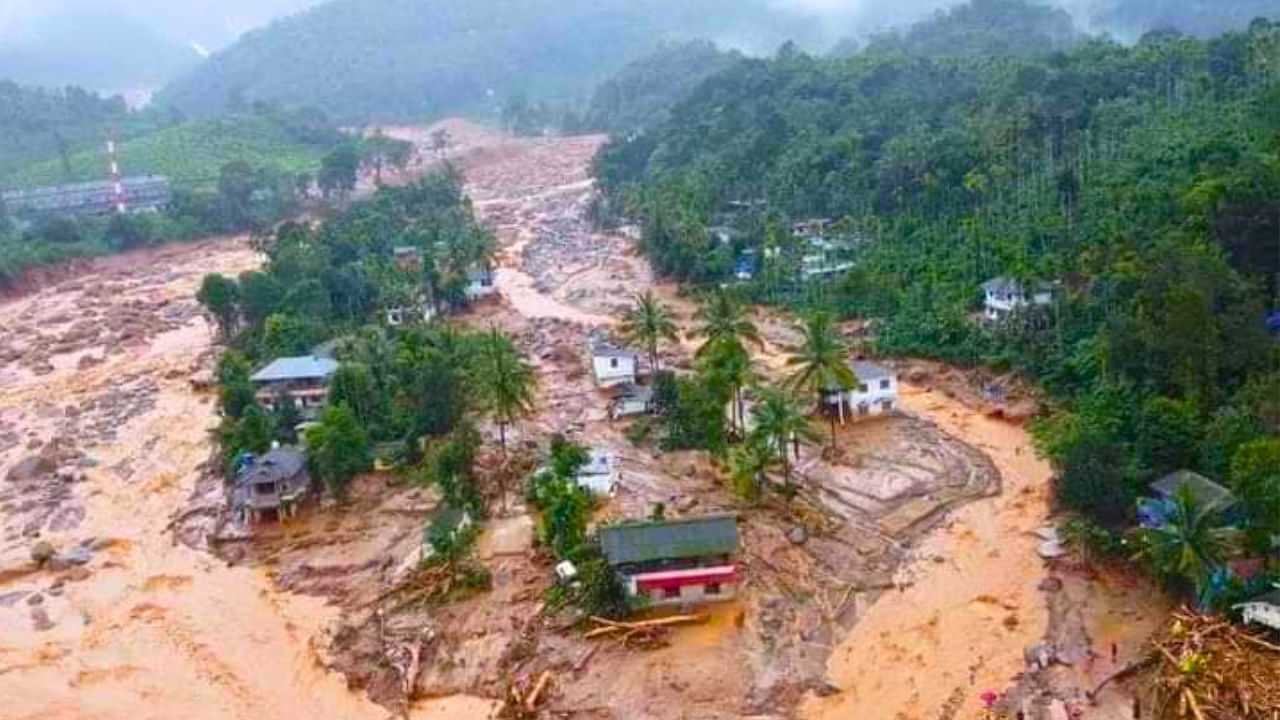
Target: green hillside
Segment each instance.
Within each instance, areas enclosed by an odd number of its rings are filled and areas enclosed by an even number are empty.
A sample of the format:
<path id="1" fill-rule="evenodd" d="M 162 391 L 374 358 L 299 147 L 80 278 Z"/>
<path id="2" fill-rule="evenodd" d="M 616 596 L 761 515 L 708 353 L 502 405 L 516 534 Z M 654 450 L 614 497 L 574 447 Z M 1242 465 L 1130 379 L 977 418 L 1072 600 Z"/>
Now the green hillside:
<path id="1" fill-rule="evenodd" d="M 213 120 L 194 121 L 158 130 L 123 142 L 120 151 L 122 170 L 126 175 L 162 174 L 182 186 L 206 186 L 216 182 L 220 168 L 228 162 L 242 160 L 256 167 L 270 167 L 282 172 L 297 173 L 314 171 L 330 143 L 305 143 L 287 127 L 269 117 L 255 115 Z M 7 187 L 26 187 L 105 179 L 107 163 L 104 148 L 96 145 L 71 154 L 69 160 L 71 174 L 67 174 L 60 159 L 55 158 L 33 164 L 0 179 L 0 185 Z"/>
<path id="2" fill-rule="evenodd" d="M 1137 500 L 1155 479 L 1186 467 L 1223 481 L 1242 497 L 1254 550 L 1263 551 L 1280 531 L 1280 465 L 1258 475 L 1242 446 L 1280 433 L 1280 350 L 1263 321 L 1280 296 L 1280 24 L 1255 22 L 1249 30 L 1204 40 L 1172 33 L 1152 33 L 1133 47 L 1098 38 L 1044 57 L 1010 57 L 984 21 L 955 24 L 965 12 L 913 30 L 907 48 L 876 48 L 842 59 L 823 59 L 788 50 L 769 60 L 746 60 L 705 81 L 653 131 L 613 141 L 598 162 L 598 174 L 614 208 L 626 208 L 642 226 L 642 248 L 659 272 L 678 280 L 712 286 L 733 281 L 736 262 L 757 260 L 741 291 L 753 300 L 871 320 L 871 351 L 1024 372 L 1047 389 L 1055 415 L 1035 427 L 1043 450 L 1059 470 L 1058 497 L 1062 505 L 1114 530 L 1132 524 Z M 986 326 L 972 320 L 983 308 L 983 284 L 998 277 L 1051 289 L 1047 306 L 1025 308 L 1006 323 Z M 822 246 L 789 231 L 791 220 L 830 218 L 849 265 L 816 282 L 803 273 L 806 257 Z M 733 222 L 743 234 L 731 243 L 720 242 L 709 226 Z M 975 52 L 975 43 L 955 38 L 994 41 L 993 55 Z M 1042 11 L 1001 2 L 1030 21 Z"/>
<path id="3" fill-rule="evenodd" d="M 161 92 L 156 101 L 195 115 L 212 115 L 239 101 L 273 100 L 290 105 L 315 104 L 344 121 L 374 117 L 421 118 L 461 112 L 495 112 L 504 100 L 521 93 L 534 100 L 584 101 L 596 84 L 667 39 L 731 36 L 768 52 L 790 37 L 803 40 L 816 30 L 808 19 L 778 14 L 766 0 L 487 0 L 463 3 L 441 0 L 336 0 L 249 34 Z"/>

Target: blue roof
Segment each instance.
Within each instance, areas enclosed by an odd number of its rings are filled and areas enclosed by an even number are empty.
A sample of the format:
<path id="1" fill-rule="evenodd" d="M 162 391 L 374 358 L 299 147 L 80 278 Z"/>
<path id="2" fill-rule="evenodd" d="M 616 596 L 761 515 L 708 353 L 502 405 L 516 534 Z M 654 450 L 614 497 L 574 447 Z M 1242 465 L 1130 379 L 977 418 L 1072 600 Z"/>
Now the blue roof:
<path id="1" fill-rule="evenodd" d="M 1280 333 L 1280 310 L 1270 313 L 1266 318 L 1265 322 L 1268 331 L 1274 333 Z"/>
<path id="2" fill-rule="evenodd" d="M 335 359 L 310 356 L 282 358 L 276 360 L 252 376 L 251 380 L 258 383 L 310 379 L 326 379 L 337 371 L 339 364 Z"/>

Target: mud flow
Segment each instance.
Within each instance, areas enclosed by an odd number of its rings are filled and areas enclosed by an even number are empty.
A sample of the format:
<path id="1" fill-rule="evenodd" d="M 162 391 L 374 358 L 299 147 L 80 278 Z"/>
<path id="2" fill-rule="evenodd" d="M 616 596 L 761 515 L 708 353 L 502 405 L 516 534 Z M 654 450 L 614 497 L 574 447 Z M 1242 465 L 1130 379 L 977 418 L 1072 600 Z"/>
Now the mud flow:
<path id="1" fill-rule="evenodd" d="M 541 381 L 537 415 L 514 430 L 514 445 L 531 450 L 557 431 L 620 458 L 623 485 L 596 519 L 642 517 L 660 502 L 672 516 L 728 511 L 741 513 L 743 592 L 734 603 L 713 608 L 709 623 L 673 630 L 663 647 L 642 651 L 583 640 L 568 618 L 545 611 L 551 561 L 534 547 L 533 519 L 516 498 L 486 526 L 477 554 L 493 578 L 491 591 L 437 607 L 394 608 L 380 598 L 414 564 L 424 517 L 438 504 L 433 492 L 380 476 L 361 477 L 345 512 L 322 506 L 249 539 L 227 526 L 224 490 L 209 469 L 216 402 L 198 389 L 217 359 L 210 328 L 192 298 L 206 272 L 238 273 L 262 262 L 240 237 L 119 257 L 0 306 L 0 694 L 5 718 L 481 718 L 493 716 L 510 688 L 549 674 L 542 714 L 578 718 L 979 718 L 982 692 L 992 689 L 1030 717 L 1051 717 L 1109 671 L 1111 643 L 1131 657 L 1162 615 L 1149 590 L 1128 580 L 1090 581 L 1067 565 L 1051 566 L 1039 557 L 1037 531 L 1049 523 L 1049 471 L 1016 421 L 1036 411 L 1031 393 L 990 395 L 995 378 L 977 378 L 923 363 L 900 363 L 907 386 L 900 415 L 841 427 L 839 454 L 802 450 L 798 499 L 746 510 L 729 494 L 719 469 L 700 453 L 659 454 L 628 442 L 589 375 L 584 348 L 588 333 L 615 325 L 633 293 L 651 287 L 673 306 L 686 331 L 693 308 L 674 288 L 656 282 L 627 231 L 599 234 L 586 220 L 594 189 L 588 169 L 604 137 L 513 139 L 463 122 L 448 122 L 453 145 L 442 159 L 425 150 L 434 128 L 391 128 L 387 133 L 420 143 L 425 162 L 386 182 L 403 182 L 447 159 L 464 173 L 475 209 L 500 238 L 499 298 L 469 311 L 460 321 L 510 331 L 537 366 Z M 757 319 L 768 341 L 758 360 L 762 373 L 776 376 L 795 337 L 788 318 L 762 311 Z M 663 349 L 665 366 L 690 368 L 693 342 L 686 340 Z M 1028 647 L 1056 656 L 1052 674 L 1036 672 Z M 53 556 L 37 570 L 32 554 Z"/>

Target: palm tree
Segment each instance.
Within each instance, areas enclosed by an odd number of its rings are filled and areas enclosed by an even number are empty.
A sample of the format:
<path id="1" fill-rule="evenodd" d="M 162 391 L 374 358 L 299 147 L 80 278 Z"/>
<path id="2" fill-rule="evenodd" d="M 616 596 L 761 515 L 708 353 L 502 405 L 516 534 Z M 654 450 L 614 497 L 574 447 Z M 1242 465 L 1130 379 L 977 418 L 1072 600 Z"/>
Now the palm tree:
<path id="1" fill-rule="evenodd" d="M 1227 558 L 1239 543 L 1239 531 L 1225 526 L 1222 517 L 1223 505 L 1221 501 L 1202 503 L 1197 500 L 1190 487 L 1183 486 L 1174 496 L 1172 513 L 1163 527 L 1140 529 L 1137 533 L 1139 548 L 1135 558 L 1148 560 L 1159 577 L 1189 582 L 1198 598 L 1214 572 L 1223 566 Z"/>
<path id="2" fill-rule="evenodd" d="M 505 461 L 506 455 L 506 428 L 520 418 L 532 412 L 537 380 L 533 368 L 526 363 L 508 337 L 499 332 L 495 326 L 480 339 L 476 364 L 476 378 L 483 408 L 493 417 L 499 428 L 500 447 Z M 507 468 L 503 467 L 498 473 L 502 510 L 506 510 L 507 482 Z"/>
<path id="3" fill-rule="evenodd" d="M 814 431 L 808 418 L 790 396 L 776 389 L 763 389 L 761 402 L 754 408 L 755 426 L 753 434 L 767 445 L 771 445 L 778 455 L 782 468 L 785 484 L 789 488 L 791 484 L 791 463 L 788 450 L 789 445 L 794 448 L 795 460 L 799 459 L 799 445 L 817 441 L 817 435 Z"/>
<path id="4" fill-rule="evenodd" d="M 623 336 L 630 342 L 642 345 L 648 350 L 651 370 L 655 373 L 659 370 L 659 342 L 663 340 L 676 341 L 678 337 L 678 331 L 669 308 L 658 300 L 651 290 L 634 296 L 634 305 L 623 318 L 621 329 Z"/>
<path id="5" fill-rule="evenodd" d="M 717 289 L 706 297 L 694 315 L 694 320 L 699 322 L 701 326 L 692 334 L 696 337 L 700 337 L 705 340 L 696 353 L 700 357 L 723 345 L 734 346 L 743 346 L 745 342 L 760 346 L 764 346 L 758 329 L 748 316 L 747 308 L 736 296 L 724 289 Z"/>
<path id="6" fill-rule="evenodd" d="M 787 364 L 797 368 L 785 384 L 794 391 L 812 393 L 817 396 L 819 410 L 824 409 L 824 400 L 828 393 L 835 391 L 848 391 L 859 382 L 848 361 L 848 347 L 838 334 L 830 316 L 823 312 L 817 312 L 808 317 L 799 329 L 803 337 L 802 343 L 793 349 Z M 836 417 L 830 413 L 832 450 L 836 447 Z"/>
<path id="7" fill-rule="evenodd" d="M 777 457 L 764 442 L 748 442 L 732 450 L 729 457 L 731 478 L 735 493 L 742 499 L 753 503 L 759 500 L 762 488 L 766 486 L 768 474 L 777 462 Z"/>
<path id="8" fill-rule="evenodd" d="M 730 391 L 730 429 L 736 431 L 740 431 L 742 436 L 746 434 L 744 414 L 744 388 L 753 383 L 757 378 L 751 357 L 741 344 L 725 342 L 714 347 L 712 351 L 701 357 L 699 361 L 702 370 L 711 381 Z"/>
<path id="9" fill-rule="evenodd" d="M 533 368 L 526 363 L 509 339 L 494 327 L 480 339 L 476 364 L 476 378 L 483 406 L 499 426 L 501 447 L 505 456 L 506 448 L 506 429 L 520 418 L 532 412 L 537 381 Z"/>

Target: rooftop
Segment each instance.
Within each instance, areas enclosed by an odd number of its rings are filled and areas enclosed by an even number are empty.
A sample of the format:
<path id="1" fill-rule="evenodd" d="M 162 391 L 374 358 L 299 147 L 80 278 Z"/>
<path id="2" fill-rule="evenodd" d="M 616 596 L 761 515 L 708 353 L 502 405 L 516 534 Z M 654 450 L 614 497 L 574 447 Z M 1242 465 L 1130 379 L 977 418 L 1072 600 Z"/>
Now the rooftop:
<path id="1" fill-rule="evenodd" d="M 587 462 L 581 466 L 577 472 L 578 476 L 601 475 L 607 475 L 613 473 L 613 457 L 607 450 L 596 449 L 591 451 Z"/>
<path id="2" fill-rule="evenodd" d="M 1250 600 L 1243 604 L 1263 604 L 1280 607 L 1280 589 L 1276 589 L 1271 592 Z"/>
<path id="3" fill-rule="evenodd" d="M 850 365 L 860 382 L 872 382 L 884 379 L 890 379 L 895 377 L 895 373 L 890 369 L 870 362 L 862 361 L 854 361 Z"/>
<path id="4" fill-rule="evenodd" d="M 600 527 L 599 537 L 606 558 L 612 566 L 660 560 L 673 560 L 731 554 L 736 551 L 738 540 L 736 517 L 732 515 L 717 515 L 680 520 L 644 522 Z"/>
<path id="5" fill-rule="evenodd" d="M 241 485 L 273 483 L 282 480 L 288 480 L 298 475 L 303 469 L 305 465 L 305 457 L 300 451 L 284 448 L 278 448 L 272 450 L 245 467 L 238 478 Z"/>
<path id="6" fill-rule="evenodd" d="M 259 383 L 309 379 L 323 379 L 335 374 L 340 364 L 332 358 L 318 357 L 314 355 L 281 358 L 274 361 L 251 377 L 251 381 Z"/>
<path id="7" fill-rule="evenodd" d="M 618 347 L 611 342 L 608 338 L 601 335 L 594 335 L 589 338 L 588 343 L 591 352 L 594 357 L 632 357 L 637 354 L 633 351 Z"/>
<path id="8" fill-rule="evenodd" d="M 1202 505 L 1207 505 L 1213 503 L 1221 503 L 1223 507 L 1230 506 L 1236 502 L 1235 496 L 1227 489 L 1221 485 L 1199 474 L 1189 470 L 1179 470 L 1164 477 L 1152 483 L 1150 487 L 1161 496 L 1168 498 L 1174 498 L 1183 486 L 1188 487 L 1197 502 Z"/>

